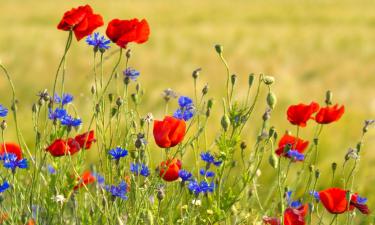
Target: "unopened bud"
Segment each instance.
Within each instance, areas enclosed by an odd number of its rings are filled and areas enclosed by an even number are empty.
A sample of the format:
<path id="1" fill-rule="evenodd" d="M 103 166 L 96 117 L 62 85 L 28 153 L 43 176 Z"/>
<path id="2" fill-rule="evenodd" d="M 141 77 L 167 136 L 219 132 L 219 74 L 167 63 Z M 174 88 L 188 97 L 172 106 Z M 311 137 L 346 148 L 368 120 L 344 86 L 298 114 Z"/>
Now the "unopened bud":
<path id="1" fill-rule="evenodd" d="M 215 49 L 218 54 L 222 54 L 223 50 L 223 46 L 218 44 L 216 46 L 215 44 Z"/>
<path id="2" fill-rule="evenodd" d="M 202 95 L 206 95 L 208 92 L 208 90 L 209 88 L 207 83 L 203 88 L 202 91 Z"/>
<path id="3" fill-rule="evenodd" d="M 317 180 L 320 176 L 320 172 L 319 169 L 316 169 L 315 172 L 315 177 Z"/>
<path id="4" fill-rule="evenodd" d="M 137 93 L 139 93 L 141 89 L 141 86 L 138 82 L 136 85 L 136 89 Z"/>
<path id="5" fill-rule="evenodd" d="M 221 120 L 221 125 L 225 132 L 226 131 L 227 131 L 230 125 L 230 120 L 228 116 L 226 115 L 224 115 Z"/>
<path id="6" fill-rule="evenodd" d="M 331 166 L 333 173 L 334 173 L 337 167 L 337 163 L 335 162 L 334 161 L 331 165 Z"/>
<path id="7" fill-rule="evenodd" d="M 134 94 L 131 94 L 131 98 L 134 103 L 134 104 L 138 104 L 139 98 L 137 94 L 136 93 L 132 93 Z"/>
<path id="8" fill-rule="evenodd" d="M 246 142 L 242 141 L 240 145 L 240 148 L 243 150 L 247 148 L 247 146 Z"/>
<path id="9" fill-rule="evenodd" d="M 214 101 L 213 103 L 213 99 L 209 99 L 207 103 L 207 108 L 210 109 L 212 108 Z"/>
<path id="10" fill-rule="evenodd" d="M 271 109 L 267 108 L 265 112 L 262 117 L 264 121 L 266 121 L 270 119 L 271 117 Z"/>
<path id="11" fill-rule="evenodd" d="M 0 127 L 3 131 L 4 130 L 7 128 L 7 124 L 5 120 L 3 120 L 0 125 Z"/>
<path id="12" fill-rule="evenodd" d="M 119 108 L 123 103 L 123 101 L 121 97 L 118 97 L 116 100 L 116 104 Z"/>
<path id="13" fill-rule="evenodd" d="M 275 127 L 272 126 L 269 130 L 269 135 L 267 136 L 272 137 L 273 137 L 273 136 L 275 132 Z"/>
<path id="14" fill-rule="evenodd" d="M 113 93 L 109 93 L 108 96 L 110 102 L 112 102 L 114 98 L 114 97 Z"/>
<path id="15" fill-rule="evenodd" d="M 34 103 L 32 106 L 32 112 L 36 113 L 38 110 L 38 106 Z"/>
<path id="16" fill-rule="evenodd" d="M 275 170 L 278 166 L 278 160 L 276 155 L 277 154 L 271 153 L 269 157 L 269 163 Z"/>
<path id="17" fill-rule="evenodd" d="M 125 78 L 124 76 L 124 84 L 127 85 L 130 83 L 130 78 L 126 76 Z"/>
<path id="18" fill-rule="evenodd" d="M 98 113 L 102 110 L 100 110 L 100 106 L 101 105 L 97 104 L 95 106 L 96 113 Z"/>
<path id="19" fill-rule="evenodd" d="M 251 73 L 248 78 L 248 84 L 250 88 L 253 84 L 254 80 L 254 75 L 255 74 Z"/>
<path id="20" fill-rule="evenodd" d="M 196 79 L 199 77 L 200 73 L 200 71 L 203 69 L 199 68 L 195 70 L 194 70 L 192 74 L 192 76 L 195 80 Z"/>
<path id="21" fill-rule="evenodd" d="M 326 93 L 326 97 L 325 102 L 327 105 L 331 105 L 332 103 L 332 96 L 333 96 L 332 92 L 328 90 Z"/>
<path id="22" fill-rule="evenodd" d="M 91 93 L 94 94 L 96 93 L 96 90 L 94 86 L 92 86 L 91 89 Z"/>
<path id="23" fill-rule="evenodd" d="M 273 84 L 275 80 L 274 77 L 270 76 L 265 76 L 263 77 L 263 81 L 266 85 L 270 85 Z"/>
<path id="24" fill-rule="evenodd" d="M 131 49 L 128 49 L 126 52 L 126 57 L 129 59 L 130 58 L 132 54 L 131 53 Z"/>
<path id="25" fill-rule="evenodd" d="M 270 91 L 267 96 L 267 102 L 268 106 L 272 109 L 274 109 L 275 105 L 276 105 L 277 101 L 276 95 L 272 92 Z"/>
<path id="26" fill-rule="evenodd" d="M 232 74 L 231 77 L 231 83 L 233 87 L 235 84 L 237 79 L 237 75 L 236 74 Z"/>
<path id="27" fill-rule="evenodd" d="M 159 188 L 157 192 L 157 197 L 159 201 L 163 200 L 165 197 L 165 193 L 163 188 Z"/>

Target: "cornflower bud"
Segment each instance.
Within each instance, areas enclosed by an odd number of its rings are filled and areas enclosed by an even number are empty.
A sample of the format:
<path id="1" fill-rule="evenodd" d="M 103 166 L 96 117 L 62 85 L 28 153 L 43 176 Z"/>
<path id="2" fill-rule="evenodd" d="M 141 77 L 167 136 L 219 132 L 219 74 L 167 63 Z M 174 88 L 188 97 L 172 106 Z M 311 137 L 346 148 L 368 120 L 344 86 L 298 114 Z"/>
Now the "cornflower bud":
<path id="1" fill-rule="evenodd" d="M 126 58 L 130 59 L 128 58 L 130 58 L 132 54 L 131 53 L 131 49 L 128 49 L 126 52 Z"/>
<path id="2" fill-rule="evenodd" d="M 192 74 L 192 76 L 195 80 L 196 79 L 199 77 L 200 73 L 200 71 L 203 69 L 199 68 L 197 69 L 195 69 Z"/>
<path id="3" fill-rule="evenodd" d="M 216 44 L 215 47 L 216 52 L 221 55 L 223 51 L 223 46 L 218 44 Z"/>
<path id="4" fill-rule="evenodd" d="M 332 96 L 333 96 L 331 91 L 329 89 L 326 93 L 326 97 L 325 102 L 327 105 L 332 105 Z"/>
<path id="5" fill-rule="evenodd" d="M 0 125 L 0 127 L 3 131 L 4 130 L 7 128 L 7 124 L 5 120 L 3 120 Z"/>
<path id="6" fill-rule="evenodd" d="M 96 93 L 96 90 L 94 85 L 92 85 L 91 88 L 91 93 L 94 94 Z"/>
<path id="7" fill-rule="evenodd" d="M 275 170 L 278 166 L 278 160 L 276 155 L 277 154 L 271 153 L 269 157 L 269 163 Z"/>
<path id="8" fill-rule="evenodd" d="M 131 98 L 134 103 L 134 104 L 138 104 L 139 100 L 139 98 L 138 94 L 134 93 L 132 95 L 131 93 Z"/>
<path id="9" fill-rule="evenodd" d="M 225 132 L 227 131 L 230 125 L 230 120 L 228 116 L 226 115 L 224 115 L 221 120 L 221 125 Z"/>
<path id="10" fill-rule="evenodd" d="M 116 100 L 116 104 L 119 108 L 123 103 L 123 101 L 121 97 L 118 97 Z"/>
<path id="11" fill-rule="evenodd" d="M 38 105 L 36 105 L 35 102 L 32 106 L 32 112 L 36 113 L 38 110 Z"/>
<path id="12" fill-rule="evenodd" d="M 202 95 L 206 95 L 208 92 L 209 87 L 207 83 L 203 88 L 202 91 Z"/>
<path id="13" fill-rule="evenodd" d="M 237 79 L 237 75 L 236 74 L 232 74 L 231 77 L 231 83 L 233 87 L 235 84 Z"/>
<path id="14" fill-rule="evenodd" d="M 316 169 L 315 172 L 315 177 L 317 180 L 320 176 L 320 172 L 319 169 Z"/>
<path id="15" fill-rule="evenodd" d="M 335 162 L 334 161 L 331 165 L 331 166 L 333 173 L 334 173 L 337 167 L 337 163 Z"/>
<path id="16" fill-rule="evenodd" d="M 250 88 L 253 84 L 254 80 L 254 73 L 251 73 L 248 78 L 248 84 Z"/>
<path id="17" fill-rule="evenodd" d="M 266 121 L 270 119 L 271 115 L 271 109 L 269 108 L 268 107 L 263 115 L 263 117 L 262 117 L 264 121 Z"/>
<path id="18" fill-rule="evenodd" d="M 114 97 L 113 94 L 114 93 L 109 93 L 108 96 L 110 102 L 112 102 Z"/>
<path id="19" fill-rule="evenodd" d="M 213 99 L 209 99 L 207 102 L 207 108 L 210 109 L 212 108 L 214 101 L 213 103 Z"/>
<path id="20" fill-rule="evenodd" d="M 159 188 L 157 192 L 157 197 L 159 201 L 163 200 L 165 197 L 165 193 L 163 188 Z"/>
<path id="21" fill-rule="evenodd" d="M 247 146 L 246 142 L 242 141 L 240 145 L 240 148 L 243 150 L 247 148 Z"/>
<path id="22" fill-rule="evenodd" d="M 126 76 L 125 78 L 124 76 L 124 84 L 127 86 L 130 82 L 130 78 Z"/>

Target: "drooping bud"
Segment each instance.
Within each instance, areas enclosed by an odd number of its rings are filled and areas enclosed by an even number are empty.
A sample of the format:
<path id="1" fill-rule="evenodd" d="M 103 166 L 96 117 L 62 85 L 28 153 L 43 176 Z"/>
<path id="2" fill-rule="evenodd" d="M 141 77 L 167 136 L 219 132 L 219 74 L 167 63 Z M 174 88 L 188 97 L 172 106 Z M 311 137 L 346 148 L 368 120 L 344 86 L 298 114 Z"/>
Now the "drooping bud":
<path id="1" fill-rule="evenodd" d="M 129 59 L 130 58 L 132 54 L 131 53 L 131 49 L 128 49 L 126 52 L 126 58 Z"/>
<path id="2" fill-rule="evenodd" d="M 240 148 L 243 150 L 247 148 L 247 146 L 246 142 L 242 141 L 240 145 Z"/>
<path id="3" fill-rule="evenodd" d="M 202 91 L 202 95 L 206 95 L 208 92 L 209 87 L 207 83 L 203 88 Z"/>
<path id="4" fill-rule="evenodd" d="M 215 47 L 215 49 L 218 54 L 222 54 L 223 50 L 223 46 L 218 44 L 216 44 Z"/>
<path id="5" fill-rule="evenodd" d="M 237 75 L 236 74 L 232 74 L 231 77 L 231 83 L 233 87 L 235 84 L 237 79 Z"/>
<path id="6" fill-rule="evenodd" d="M 0 125 L 0 127 L 3 131 L 4 130 L 7 128 L 7 124 L 5 120 L 3 120 Z"/>
<path id="7" fill-rule="evenodd" d="M 195 80 L 196 79 L 199 77 L 200 73 L 200 71 L 203 69 L 200 68 L 198 68 L 194 70 L 192 74 L 192 76 Z"/>
<path id="8" fill-rule="evenodd" d="M 254 78 L 254 73 L 251 73 L 248 78 L 248 84 L 250 88 L 253 84 L 254 80 L 255 76 Z"/>
<path id="9" fill-rule="evenodd" d="M 272 109 L 274 109 L 275 105 L 276 105 L 277 101 L 276 95 L 271 91 L 270 91 L 267 96 L 267 102 L 268 106 Z"/>

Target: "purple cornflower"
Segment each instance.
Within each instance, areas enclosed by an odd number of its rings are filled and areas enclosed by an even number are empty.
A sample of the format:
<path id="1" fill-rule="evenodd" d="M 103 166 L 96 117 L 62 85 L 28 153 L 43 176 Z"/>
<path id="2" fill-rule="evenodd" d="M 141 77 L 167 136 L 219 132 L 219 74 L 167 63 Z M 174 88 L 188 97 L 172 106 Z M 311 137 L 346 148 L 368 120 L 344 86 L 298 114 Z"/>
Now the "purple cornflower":
<path id="1" fill-rule="evenodd" d="M 64 125 L 70 127 L 77 127 L 81 125 L 82 124 L 82 120 L 78 118 L 73 118 L 73 117 L 69 115 L 66 115 L 60 119 L 62 125 Z"/>
<path id="2" fill-rule="evenodd" d="M 201 181 L 199 184 L 196 180 L 190 180 L 188 184 L 188 188 L 192 194 L 199 195 L 200 193 L 205 194 L 214 192 L 215 186 L 214 182 L 209 183 L 205 181 Z"/>
<path id="3" fill-rule="evenodd" d="M 123 72 L 124 76 L 129 78 L 130 79 L 134 81 L 136 81 L 138 77 L 140 74 L 140 72 L 130 67 L 126 68 Z"/>
<path id="4" fill-rule="evenodd" d="M 210 177 L 214 177 L 215 175 L 216 174 L 212 171 L 208 171 L 208 169 L 206 172 L 206 170 L 202 168 L 201 170 L 200 168 L 200 174 L 203 176 L 210 178 Z"/>
<path id="5" fill-rule="evenodd" d="M 287 152 L 287 156 L 288 156 L 294 160 L 295 161 L 303 161 L 305 157 L 304 155 L 296 150 L 290 150 Z"/>
<path id="6" fill-rule="evenodd" d="M 286 191 L 286 199 L 289 206 L 293 208 L 298 208 L 303 205 L 302 204 L 300 201 L 292 201 L 291 194 L 292 196 L 292 191 L 288 191 L 287 193 Z"/>
<path id="7" fill-rule="evenodd" d="M 96 179 L 98 185 L 100 186 L 104 186 L 105 178 L 101 175 L 98 173 L 93 173 L 93 175 Z"/>
<path id="8" fill-rule="evenodd" d="M 54 95 L 54 102 L 58 104 L 62 103 L 62 106 L 66 105 L 72 102 L 73 101 L 73 97 L 72 95 L 68 93 L 64 93 L 62 96 L 62 99 L 56 92 Z"/>
<path id="9" fill-rule="evenodd" d="M 6 153 L 2 158 L 4 167 L 10 169 L 14 172 L 17 167 L 23 169 L 27 168 L 28 166 L 27 159 L 23 159 L 19 160 L 18 159 L 16 155 L 12 153 Z"/>
<path id="10" fill-rule="evenodd" d="M 49 119 L 52 120 L 61 119 L 67 115 L 67 111 L 65 109 L 61 108 L 56 108 L 54 112 L 52 112 L 52 111 L 49 107 Z"/>
<path id="11" fill-rule="evenodd" d="M 195 110 L 192 99 L 188 97 L 184 96 L 182 96 L 178 99 L 179 107 L 174 113 L 173 116 L 178 119 L 182 119 L 186 121 L 190 120 L 194 115 L 195 111 Z"/>
<path id="12" fill-rule="evenodd" d="M 6 181 L 4 181 L 3 184 L 0 185 L 0 193 L 2 193 L 7 190 L 10 186 L 8 182 Z"/>
<path id="13" fill-rule="evenodd" d="M 192 179 L 192 174 L 189 172 L 185 170 L 179 170 L 179 176 L 182 180 L 184 182 Z"/>
<path id="14" fill-rule="evenodd" d="M 56 170 L 55 169 L 52 165 L 49 165 L 48 164 L 47 169 L 50 174 L 56 174 Z"/>
<path id="15" fill-rule="evenodd" d="M 4 117 L 7 116 L 8 112 L 8 109 L 1 104 L 0 105 L 0 117 Z"/>
<path id="16" fill-rule="evenodd" d="M 221 160 L 215 160 L 215 157 L 208 151 L 206 152 L 202 152 L 200 155 L 202 160 L 204 161 L 209 165 L 207 166 L 208 168 L 210 164 L 214 164 L 216 166 L 220 166 L 222 162 Z"/>
<path id="17" fill-rule="evenodd" d="M 321 201 L 320 200 L 319 192 L 315 191 L 310 191 L 310 195 L 312 195 L 316 201 L 317 202 Z"/>
<path id="18" fill-rule="evenodd" d="M 358 195 L 357 196 L 357 203 L 361 205 L 365 205 L 366 204 L 368 199 L 364 197 L 362 197 Z"/>

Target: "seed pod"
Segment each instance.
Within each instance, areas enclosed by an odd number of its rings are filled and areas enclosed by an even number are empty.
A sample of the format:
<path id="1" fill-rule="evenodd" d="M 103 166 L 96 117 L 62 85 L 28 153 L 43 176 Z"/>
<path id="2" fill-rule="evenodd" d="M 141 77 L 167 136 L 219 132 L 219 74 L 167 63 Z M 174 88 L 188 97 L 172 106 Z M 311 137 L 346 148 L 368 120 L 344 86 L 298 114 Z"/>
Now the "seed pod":
<path id="1" fill-rule="evenodd" d="M 326 97 L 325 102 L 327 105 L 331 105 L 332 104 L 332 100 L 333 96 L 332 92 L 328 90 L 326 93 Z"/>
<path id="2" fill-rule="evenodd" d="M 96 91 L 94 85 L 92 85 L 91 89 L 91 93 L 94 94 L 95 94 Z"/>
<path id="3" fill-rule="evenodd" d="M 230 125 L 230 120 L 228 116 L 226 115 L 224 115 L 221 120 L 221 125 L 225 132 L 226 131 L 227 131 Z"/>
<path id="4" fill-rule="evenodd" d="M 273 84 L 275 80 L 274 77 L 270 76 L 265 76 L 263 77 L 263 81 L 266 85 L 270 85 Z"/>
<path id="5" fill-rule="evenodd" d="M 129 59 L 130 58 L 132 54 L 131 53 L 131 49 L 128 49 L 126 52 L 126 57 Z"/>
<path id="6" fill-rule="evenodd" d="M 334 173 L 337 167 L 337 163 L 335 162 L 334 161 L 331 165 L 331 166 L 333 173 Z"/>
<path id="7" fill-rule="evenodd" d="M 240 145 L 240 148 L 243 150 L 247 148 L 247 146 L 246 142 L 242 141 Z"/>
<path id="8" fill-rule="evenodd" d="M 3 131 L 4 130 L 7 128 L 7 124 L 5 120 L 3 120 L 0 125 L 0 127 Z"/>
<path id="9" fill-rule="evenodd" d="M 208 92 L 208 90 L 209 88 L 207 83 L 203 88 L 202 91 L 202 95 L 206 95 Z"/>
<path id="10" fill-rule="evenodd" d="M 121 97 L 118 97 L 116 100 L 116 104 L 119 108 L 123 103 L 123 101 Z"/>
<path id="11" fill-rule="evenodd" d="M 114 97 L 113 94 L 114 93 L 109 93 L 108 96 L 110 102 L 112 102 Z"/>
<path id="12" fill-rule="evenodd" d="M 207 103 L 207 108 L 210 109 L 212 108 L 214 101 L 213 103 L 213 99 L 209 99 Z"/>
<path id="13" fill-rule="evenodd" d="M 267 102 L 268 106 L 272 109 L 274 109 L 275 105 L 276 105 L 277 101 L 276 95 L 272 92 L 270 91 L 267 96 Z"/>
<path id="14" fill-rule="evenodd" d="M 218 54 L 222 54 L 223 50 L 223 46 L 218 44 L 216 46 L 215 44 L 215 49 Z"/>
<path id="15" fill-rule="evenodd" d="M 254 75 L 255 74 L 251 73 L 248 78 L 248 84 L 250 88 L 253 84 L 254 80 Z"/>

